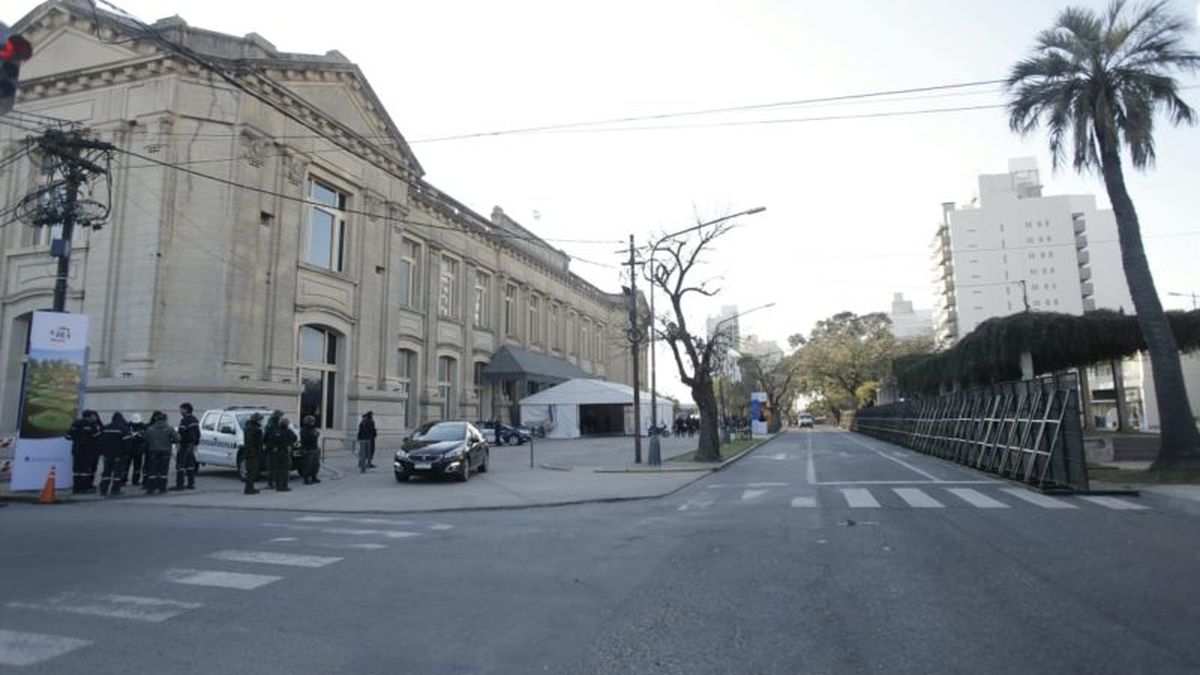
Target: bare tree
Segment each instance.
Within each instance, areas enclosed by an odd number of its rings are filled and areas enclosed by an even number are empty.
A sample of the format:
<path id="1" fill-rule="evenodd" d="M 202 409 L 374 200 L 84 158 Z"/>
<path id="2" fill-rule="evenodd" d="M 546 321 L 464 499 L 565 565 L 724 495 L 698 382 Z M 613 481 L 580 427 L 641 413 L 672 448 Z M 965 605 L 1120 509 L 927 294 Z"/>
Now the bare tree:
<path id="1" fill-rule="evenodd" d="M 739 364 L 744 375 L 754 382 L 759 390 L 767 394 L 768 404 L 773 413 L 769 431 L 773 433 L 780 431 L 784 419 L 794 404 L 801 367 L 801 360 L 794 355 L 784 355 L 777 358 L 750 356 L 743 356 Z"/>
<path id="2" fill-rule="evenodd" d="M 720 461 L 719 414 L 713 379 L 715 367 L 729 338 L 719 327 L 712 337 L 694 333 L 685 316 L 685 301 L 691 295 L 710 297 L 716 295 L 719 289 L 714 288 L 711 279 L 696 281 L 697 266 L 703 264 L 702 253 L 712 249 L 713 242 L 735 226 L 730 220 L 694 230 L 685 237 L 673 237 L 658 245 L 646 270 L 649 281 L 667 296 L 669 307 L 658 319 L 663 338 L 670 348 L 682 383 L 689 388 L 700 415 L 699 443 L 695 455 L 697 461 L 713 462 Z"/>

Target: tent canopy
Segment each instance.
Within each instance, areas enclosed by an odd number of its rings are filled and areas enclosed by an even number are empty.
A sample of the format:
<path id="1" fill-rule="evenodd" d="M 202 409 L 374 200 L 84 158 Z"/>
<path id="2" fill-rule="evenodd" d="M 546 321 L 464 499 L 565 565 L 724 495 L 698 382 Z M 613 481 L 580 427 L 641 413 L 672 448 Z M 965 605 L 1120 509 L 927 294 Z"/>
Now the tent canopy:
<path id="1" fill-rule="evenodd" d="M 519 400 L 521 405 L 566 405 L 611 404 L 633 404 L 633 388 L 623 384 L 593 379 L 575 378 Z M 651 395 L 643 390 L 641 397 L 643 404 L 649 402 Z"/>
<path id="2" fill-rule="evenodd" d="M 577 366 L 561 358 L 543 354 L 538 354 L 513 346 L 505 346 L 497 350 L 487 365 L 483 368 L 482 373 L 485 378 L 491 380 L 501 379 L 524 380 L 539 382 L 556 383 L 573 378 L 587 378 L 587 373 Z"/>

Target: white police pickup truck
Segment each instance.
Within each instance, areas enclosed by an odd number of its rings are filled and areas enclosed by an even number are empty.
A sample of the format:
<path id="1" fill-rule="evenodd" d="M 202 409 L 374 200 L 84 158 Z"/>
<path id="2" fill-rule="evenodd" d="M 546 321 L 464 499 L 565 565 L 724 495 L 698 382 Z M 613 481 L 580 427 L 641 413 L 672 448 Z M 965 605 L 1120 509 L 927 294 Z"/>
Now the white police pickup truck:
<path id="1" fill-rule="evenodd" d="M 245 473 L 243 450 L 245 424 L 255 412 L 263 415 L 263 425 L 273 410 L 260 406 L 232 406 L 224 409 L 206 410 L 200 418 L 200 440 L 196 450 L 197 461 L 202 465 L 209 465 L 236 468 L 240 477 L 244 477 Z M 298 450 L 294 449 L 292 466 L 297 467 Z"/>

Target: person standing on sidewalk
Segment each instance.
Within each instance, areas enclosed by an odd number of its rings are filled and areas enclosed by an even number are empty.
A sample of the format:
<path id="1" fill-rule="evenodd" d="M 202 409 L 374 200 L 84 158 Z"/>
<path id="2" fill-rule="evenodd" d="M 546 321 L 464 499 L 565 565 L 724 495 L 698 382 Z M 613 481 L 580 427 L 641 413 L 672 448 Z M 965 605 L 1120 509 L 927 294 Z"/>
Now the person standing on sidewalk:
<path id="1" fill-rule="evenodd" d="M 268 450 L 271 459 L 270 480 L 276 492 L 283 492 L 290 491 L 288 484 L 289 479 L 291 450 L 297 442 L 297 437 L 290 427 L 290 422 L 286 417 L 282 417 L 267 440 Z"/>
<path id="2" fill-rule="evenodd" d="M 200 438 L 199 420 L 193 415 L 193 407 L 190 403 L 186 402 L 180 405 L 181 420 L 178 430 L 179 442 L 176 454 L 176 482 L 173 490 L 194 489 L 197 464 L 195 450 Z"/>
<path id="3" fill-rule="evenodd" d="M 130 416 L 130 435 L 128 471 L 122 473 L 121 480 L 122 486 L 130 477 L 130 470 L 132 474 L 132 485 L 136 486 L 141 485 L 142 481 L 145 458 L 145 441 L 144 434 L 146 426 L 139 414 L 135 413 Z"/>
<path id="4" fill-rule="evenodd" d="M 316 427 L 316 421 L 314 416 L 308 415 L 303 418 L 299 436 L 301 452 L 301 463 L 300 472 L 306 485 L 321 482 L 318 476 L 320 465 L 320 451 L 318 446 L 319 432 Z"/>
<path id="5" fill-rule="evenodd" d="M 273 477 L 275 459 L 273 449 L 274 440 L 283 414 L 281 410 L 274 410 L 267 419 L 264 426 L 264 433 L 262 461 L 267 473 L 266 486 L 269 490 L 275 488 Z"/>
<path id="6" fill-rule="evenodd" d="M 96 457 L 98 457 L 100 436 L 102 429 L 97 413 L 92 410 L 84 410 L 80 418 L 72 424 L 66 436 L 72 443 L 73 485 L 72 494 L 82 494 L 94 491 Z"/>
<path id="7" fill-rule="evenodd" d="M 260 492 L 254 485 L 259 473 L 263 454 L 264 434 L 261 424 L 263 418 L 261 413 L 254 412 L 245 424 L 244 435 L 243 456 L 244 474 L 243 478 L 245 483 L 244 494 L 256 494 Z"/>
<path id="8" fill-rule="evenodd" d="M 110 423 L 104 427 L 100 439 L 100 445 L 103 456 L 103 471 L 99 491 L 102 496 L 116 496 L 121 494 L 121 476 L 126 472 L 126 463 L 132 438 L 128 423 L 120 412 L 115 412 L 112 416 Z"/>
<path id="9" fill-rule="evenodd" d="M 151 421 L 144 434 L 146 443 L 146 476 L 143 482 L 147 494 L 152 495 L 156 492 L 163 494 L 167 491 L 168 473 L 173 445 L 180 440 L 175 429 L 168 424 L 166 414 L 161 411 L 155 411 L 151 416 Z"/>
<path id="10" fill-rule="evenodd" d="M 375 468 L 373 460 L 375 449 L 375 439 L 377 434 L 372 411 L 368 411 L 363 414 L 358 428 L 357 439 L 360 444 L 367 443 L 366 452 L 369 468 Z"/>

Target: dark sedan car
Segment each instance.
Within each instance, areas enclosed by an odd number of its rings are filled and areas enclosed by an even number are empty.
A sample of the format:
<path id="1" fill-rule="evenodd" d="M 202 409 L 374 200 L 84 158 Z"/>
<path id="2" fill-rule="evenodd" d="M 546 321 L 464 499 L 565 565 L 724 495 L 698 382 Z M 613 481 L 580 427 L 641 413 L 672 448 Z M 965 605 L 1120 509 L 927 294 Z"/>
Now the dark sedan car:
<path id="1" fill-rule="evenodd" d="M 465 483 L 474 471 L 484 472 L 488 471 L 489 451 L 487 442 L 476 427 L 465 421 L 429 423 L 420 427 L 404 441 L 402 448 L 394 454 L 394 471 L 397 482 L 405 482 L 412 476 L 446 477 L 451 476 Z"/>

